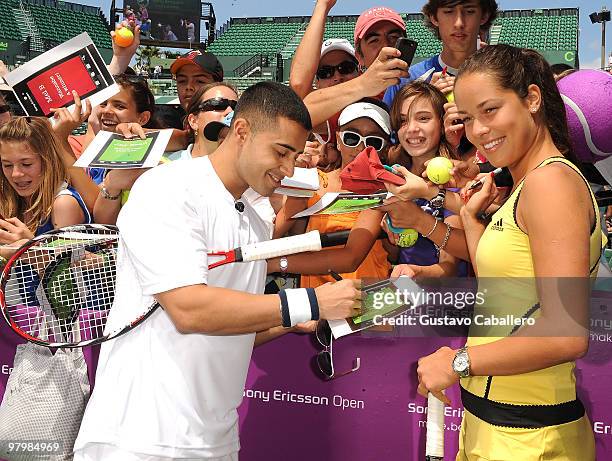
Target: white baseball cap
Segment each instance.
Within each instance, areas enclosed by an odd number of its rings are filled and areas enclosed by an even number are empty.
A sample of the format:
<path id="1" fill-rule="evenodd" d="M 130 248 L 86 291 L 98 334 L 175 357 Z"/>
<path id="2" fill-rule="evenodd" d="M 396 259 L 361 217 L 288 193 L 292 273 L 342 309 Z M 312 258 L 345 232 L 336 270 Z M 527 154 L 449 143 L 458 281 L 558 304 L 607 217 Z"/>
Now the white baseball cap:
<path id="1" fill-rule="evenodd" d="M 348 54 L 355 59 L 355 49 L 348 40 L 344 39 L 333 39 L 329 39 L 324 41 L 321 48 L 321 58 L 326 54 L 332 51 L 342 51 Z"/>
<path id="2" fill-rule="evenodd" d="M 390 135 L 392 130 L 389 113 L 377 105 L 367 102 L 358 102 L 348 105 L 341 113 L 338 120 L 338 124 L 340 127 L 354 120 L 361 118 L 368 118 L 375 122 L 387 135 Z"/>

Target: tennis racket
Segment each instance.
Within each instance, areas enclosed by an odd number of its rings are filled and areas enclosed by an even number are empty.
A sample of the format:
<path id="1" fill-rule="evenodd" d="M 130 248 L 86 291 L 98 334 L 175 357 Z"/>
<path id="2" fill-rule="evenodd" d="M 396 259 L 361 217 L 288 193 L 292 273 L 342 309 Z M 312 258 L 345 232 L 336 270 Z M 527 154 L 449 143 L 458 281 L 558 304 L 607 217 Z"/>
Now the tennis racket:
<path id="1" fill-rule="evenodd" d="M 61 228 L 34 238 L 18 249 L 8 261 L 0 276 L 0 308 L 5 319 L 14 331 L 27 340 L 47 347 L 81 347 L 97 344 L 119 336 L 132 329 L 144 321 L 160 306 L 155 301 L 137 314 L 108 326 L 106 320 L 114 301 L 116 274 L 116 260 L 119 237 L 118 229 L 114 226 L 98 225 L 82 225 Z M 232 262 L 260 260 L 305 251 L 315 251 L 324 247 L 346 243 L 348 231 L 320 235 L 317 230 L 307 234 L 248 245 L 228 252 L 216 252 L 225 259 L 209 266 L 210 269 Z"/>
<path id="2" fill-rule="evenodd" d="M 444 461 L 444 403 L 437 398 L 430 392 L 428 396 L 427 418 L 426 425 L 426 452 L 425 461 Z"/>

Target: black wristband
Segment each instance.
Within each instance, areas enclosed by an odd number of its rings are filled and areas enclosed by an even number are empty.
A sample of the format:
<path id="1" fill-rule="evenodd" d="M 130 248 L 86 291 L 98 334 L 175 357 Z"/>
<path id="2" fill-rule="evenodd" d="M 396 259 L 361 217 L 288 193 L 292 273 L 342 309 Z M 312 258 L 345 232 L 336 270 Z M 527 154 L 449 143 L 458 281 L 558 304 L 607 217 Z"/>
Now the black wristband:
<path id="1" fill-rule="evenodd" d="M 282 326 L 286 328 L 290 328 L 292 326 L 291 321 L 289 310 L 288 302 L 286 293 L 284 289 L 281 289 L 278 294 L 280 298 L 281 305 L 280 305 L 282 320 Z"/>
<path id="2" fill-rule="evenodd" d="M 311 320 L 319 320 L 320 316 L 318 301 L 316 295 L 314 288 L 306 288 L 306 289 L 308 296 L 311 309 Z"/>

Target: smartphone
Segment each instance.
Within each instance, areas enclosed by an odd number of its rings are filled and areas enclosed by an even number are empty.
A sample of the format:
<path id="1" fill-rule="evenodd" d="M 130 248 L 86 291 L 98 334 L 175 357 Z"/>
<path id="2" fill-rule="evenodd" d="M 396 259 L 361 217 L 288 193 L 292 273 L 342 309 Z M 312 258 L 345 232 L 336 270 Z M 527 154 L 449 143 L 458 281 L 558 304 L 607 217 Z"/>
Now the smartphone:
<path id="1" fill-rule="evenodd" d="M 407 38 L 399 37 L 394 47 L 401 52 L 400 60 L 401 59 L 407 63 L 408 67 L 410 67 L 414 58 L 418 44 L 416 41 Z"/>

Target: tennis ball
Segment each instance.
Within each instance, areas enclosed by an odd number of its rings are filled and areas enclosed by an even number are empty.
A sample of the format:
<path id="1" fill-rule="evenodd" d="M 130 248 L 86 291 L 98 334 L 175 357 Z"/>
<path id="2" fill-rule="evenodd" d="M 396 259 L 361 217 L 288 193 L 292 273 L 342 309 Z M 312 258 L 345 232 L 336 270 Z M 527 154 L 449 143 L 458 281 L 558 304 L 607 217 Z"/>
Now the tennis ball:
<path id="1" fill-rule="evenodd" d="M 454 92 L 452 91 L 445 95 L 448 102 L 451 103 L 455 102 Z"/>
<path id="2" fill-rule="evenodd" d="M 115 33 L 114 40 L 116 44 L 121 47 L 127 47 L 131 45 L 134 39 L 134 34 L 129 28 L 123 27 L 116 30 Z"/>
<path id="3" fill-rule="evenodd" d="M 427 166 L 426 171 L 429 180 L 436 184 L 444 184 L 448 182 L 451 178 L 450 171 L 453 166 L 452 162 L 448 159 L 444 157 L 436 157 L 429 161 Z"/>
<path id="4" fill-rule="evenodd" d="M 585 69 L 573 72 L 558 81 L 558 87 L 565 105 L 570 136 L 574 151 L 580 161 L 587 163 L 595 163 L 612 155 L 612 117 L 610 117 L 610 109 L 612 105 L 612 74 L 598 70 Z"/>
<path id="5" fill-rule="evenodd" d="M 397 246 L 404 248 L 408 248 L 414 246 L 416 243 L 419 235 L 417 231 L 413 229 L 404 229 L 399 235 L 397 242 Z"/>

